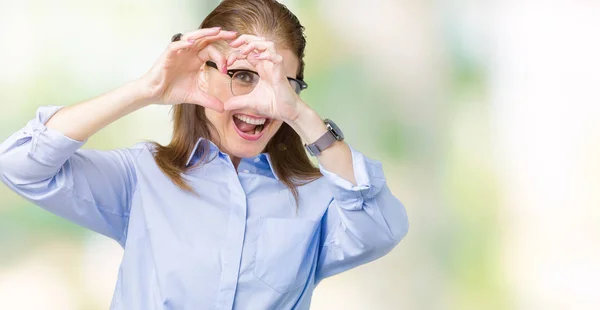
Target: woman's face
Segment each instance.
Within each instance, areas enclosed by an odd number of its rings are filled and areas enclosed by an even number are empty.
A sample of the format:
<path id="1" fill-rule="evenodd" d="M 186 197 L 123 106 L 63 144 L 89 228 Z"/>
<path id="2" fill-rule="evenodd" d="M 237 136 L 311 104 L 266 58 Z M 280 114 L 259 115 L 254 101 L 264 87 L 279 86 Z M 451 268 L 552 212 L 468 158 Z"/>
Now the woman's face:
<path id="1" fill-rule="evenodd" d="M 261 153 L 282 124 L 282 120 L 271 119 L 259 116 L 257 112 L 248 109 L 219 112 L 209 109 L 205 109 L 206 116 L 214 126 L 217 132 L 211 133 L 215 143 L 220 142 L 219 148 L 233 159 L 254 157 Z M 205 91 L 224 102 L 233 96 L 230 85 L 231 78 L 218 70 L 205 65 L 202 73 L 205 78 Z M 278 53 L 283 57 L 284 69 L 287 77 L 295 77 L 299 66 L 299 60 L 290 49 L 278 49 Z M 256 71 L 255 67 L 245 60 L 238 60 L 227 69 L 243 69 Z"/>

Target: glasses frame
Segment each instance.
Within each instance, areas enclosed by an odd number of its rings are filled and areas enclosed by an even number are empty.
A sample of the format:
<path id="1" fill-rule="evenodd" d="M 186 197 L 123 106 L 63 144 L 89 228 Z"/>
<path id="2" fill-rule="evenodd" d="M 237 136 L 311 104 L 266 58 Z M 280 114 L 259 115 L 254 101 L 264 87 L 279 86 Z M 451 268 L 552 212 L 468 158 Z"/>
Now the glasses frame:
<path id="1" fill-rule="evenodd" d="M 293 81 L 299 84 L 301 89 L 295 92 L 300 95 L 300 92 L 308 88 L 308 84 L 302 80 L 300 79 L 295 78 L 287 77 L 288 81 L 292 82 Z M 251 70 L 243 69 L 228 69 L 227 71 L 227 75 L 232 79 L 234 74 L 238 73 L 239 72 L 246 72 L 258 75 L 260 78 L 260 75 L 256 72 Z M 206 64 L 208 66 L 218 70 L 218 67 L 216 63 L 212 61 L 207 61 Z M 233 91 L 231 83 L 230 84 L 230 89 L 233 95 Z"/>

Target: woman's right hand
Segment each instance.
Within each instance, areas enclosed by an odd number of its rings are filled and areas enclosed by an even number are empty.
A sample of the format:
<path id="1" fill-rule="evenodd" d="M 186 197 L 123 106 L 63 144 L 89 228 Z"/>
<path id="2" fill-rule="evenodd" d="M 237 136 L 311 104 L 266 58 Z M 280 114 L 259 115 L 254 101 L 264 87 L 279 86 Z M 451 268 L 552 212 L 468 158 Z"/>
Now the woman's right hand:
<path id="1" fill-rule="evenodd" d="M 231 41 L 237 37 L 237 33 L 216 28 L 205 28 L 196 30 L 182 35 L 180 40 L 172 42 L 149 71 L 141 79 L 144 87 L 148 87 L 151 101 L 169 105 L 184 103 L 197 104 L 218 111 L 223 111 L 223 103 L 215 97 L 210 95 L 199 88 L 198 81 L 201 66 L 208 60 L 214 61 L 222 72 L 226 72 L 227 61 L 225 57 L 212 43 L 219 41 Z"/>

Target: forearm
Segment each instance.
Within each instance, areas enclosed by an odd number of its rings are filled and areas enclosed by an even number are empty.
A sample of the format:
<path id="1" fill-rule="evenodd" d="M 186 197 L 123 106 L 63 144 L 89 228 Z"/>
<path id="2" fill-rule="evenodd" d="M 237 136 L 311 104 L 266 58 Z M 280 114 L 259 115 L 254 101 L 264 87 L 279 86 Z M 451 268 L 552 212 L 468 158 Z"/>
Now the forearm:
<path id="1" fill-rule="evenodd" d="M 109 92 L 87 101 L 63 108 L 59 111 L 46 123 L 46 127 L 53 129 L 72 139 L 79 141 L 85 141 L 95 133 L 106 126 L 128 114 L 145 106 L 151 103 L 145 89 L 139 80 L 135 80 Z"/>
<path id="2" fill-rule="evenodd" d="M 348 145 L 344 142 L 337 141 L 331 146 L 322 152 L 317 158 L 322 166 L 327 170 L 340 176 L 355 185 L 357 184 L 355 178 L 351 151 Z M 296 119 L 288 124 L 300 135 L 304 143 L 309 144 L 314 142 L 328 131 L 321 117 L 312 109 L 303 102 L 299 104 L 303 108 Z"/>
<path id="3" fill-rule="evenodd" d="M 322 219 L 321 232 L 321 248 L 315 279 L 317 283 L 324 278 L 341 272 L 378 258 L 389 252 L 408 232 L 408 220 L 404 206 L 391 192 L 387 185 L 382 167 L 379 162 L 370 159 L 343 142 L 336 142 L 318 156 L 321 171 L 331 191 L 333 199 Z M 321 137 L 327 130 L 321 118 L 315 111 L 303 107 L 294 122 L 288 122 L 302 138 L 305 143 L 312 143 Z"/>

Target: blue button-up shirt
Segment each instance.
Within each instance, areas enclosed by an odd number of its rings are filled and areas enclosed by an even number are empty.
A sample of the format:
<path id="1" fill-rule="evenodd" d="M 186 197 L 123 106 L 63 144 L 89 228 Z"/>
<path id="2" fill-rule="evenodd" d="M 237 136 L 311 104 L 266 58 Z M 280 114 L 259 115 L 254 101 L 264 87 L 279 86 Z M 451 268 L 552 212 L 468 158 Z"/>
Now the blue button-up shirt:
<path id="1" fill-rule="evenodd" d="M 324 177 L 299 187 L 299 203 L 297 207 L 291 192 L 274 174 L 268 154 L 242 159 L 236 171 L 229 157 L 208 140 L 199 140 L 188 162 L 193 165 L 205 149 L 214 160 L 192 169 L 185 178 L 199 195 L 183 191 L 164 175 L 153 160 L 151 144 L 143 143 L 130 148 L 105 151 L 80 149 L 84 142 L 76 141 L 43 125 L 61 107 L 42 107 L 27 125 L 0 144 L 0 177 L 8 187 L 42 208 L 115 240 L 124 248 L 124 256 L 120 267 L 111 309 L 135 310 L 170 309 L 308 309 L 314 288 L 323 279 L 378 258 L 390 251 L 406 234 L 408 225 L 405 209 L 387 188 L 381 164 L 351 149 L 357 186 L 319 166 Z"/>

